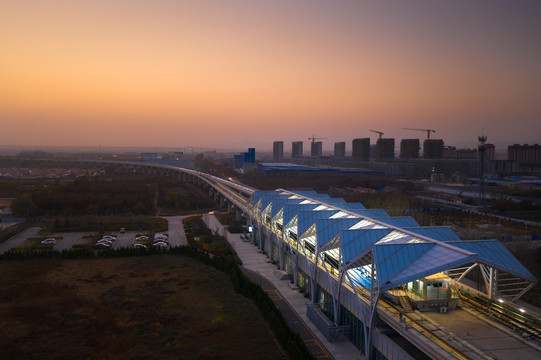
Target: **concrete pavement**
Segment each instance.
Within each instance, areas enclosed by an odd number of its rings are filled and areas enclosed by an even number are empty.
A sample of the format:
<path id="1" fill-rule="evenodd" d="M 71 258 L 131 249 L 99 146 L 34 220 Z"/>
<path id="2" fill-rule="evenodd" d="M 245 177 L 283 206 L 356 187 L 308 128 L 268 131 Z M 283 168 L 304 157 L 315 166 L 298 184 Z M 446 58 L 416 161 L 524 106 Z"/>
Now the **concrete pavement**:
<path id="1" fill-rule="evenodd" d="M 37 227 L 33 227 L 25 230 L 17 234 L 5 241 L 0 244 L 0 255 L 19 245 L 28 238 L 36 236 L 37 232 L 42 228 Z"/>
<path id="2" fill-rule="evenodd" d="M 207 225 L 210 229 L 216 231 L 221 235 L 225 235 L 234 248 L 242 262 L 244 267 L 263 277 L 267 280 L 274 286 L 275 292 L 270 291 L 271 298 L 279 296 L 285 300 L 290 308 L 296 313 L 299 320 L 294 320 L 294 317 L 286 317 L 292 327 L 306 340 L 304 331 L 298 331 L 304 323 L 307 327 L 307 332 L 314 335 L 312 342 L 308 338 L 307 345 L 316 357 L 321 359 L 332 358 L 339 360 L 364 359 L 360 352 L 353 344 L 348 341 L 329 342 L 310 321 L 306 315 L 307 310 L 306 306 L 310 301 L 306 298 L 297 290 L 290 289 L 290 280 L 279 280 L 275 274 L 277 266 L 267 262 L 267 255 L 258 252 L 258 247 L 249 242 L 245 242 L 240 238 L 241 234 L 229 234 L 213 215 L 204 214 L 203 218 Z"/>
<path id="3" fill-rule="evenodd" d="M 180 246 L 187 245 L 187 240 L 183 225 L 182 220 L 189 216 L 169 216 L 165 217 L 162 217 L 168 221 L 168 241 L 172 247 L 176 246 Z"/>

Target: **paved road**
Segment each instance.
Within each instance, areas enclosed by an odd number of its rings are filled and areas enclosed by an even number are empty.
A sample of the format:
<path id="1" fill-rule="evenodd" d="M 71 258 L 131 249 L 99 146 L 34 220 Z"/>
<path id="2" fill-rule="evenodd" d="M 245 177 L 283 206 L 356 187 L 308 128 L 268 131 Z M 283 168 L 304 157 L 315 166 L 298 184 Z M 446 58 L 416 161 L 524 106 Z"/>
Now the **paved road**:
<path id="1" fill-rule="evenodd" d="M 187 240 L 183 225 L 182 226 L 182 221 L 186 216 L 172 216 L 168 217 L 162 217 L 168 221 L 168 230 L 169 242 L 171 247 L 185 245 L 187 245 Z"/>
<path id="2" fill-rule="evenodd" d="M 15 235 L 9 239 L 1 243 L 0 244 L 0 255 L 19 245 L 28 238 L 36 236 L 37 232 L 41 229 L 38 227 L 33 227 L 25 230 Z"/>

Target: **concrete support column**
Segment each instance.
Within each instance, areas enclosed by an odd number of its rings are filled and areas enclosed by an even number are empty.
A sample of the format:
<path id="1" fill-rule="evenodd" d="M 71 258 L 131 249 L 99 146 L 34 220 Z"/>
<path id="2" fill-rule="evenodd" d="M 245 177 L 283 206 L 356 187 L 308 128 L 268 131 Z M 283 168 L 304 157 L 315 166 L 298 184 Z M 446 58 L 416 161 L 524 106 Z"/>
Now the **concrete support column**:
<path id="1" fill-rule="evenodd" d="M 237 208 L 236 211 L 236 219 L 237 221 L 241 221 L 242 216 L 242 212 L 241 210 Z"/>
<path id="2" fill-rule="evenodd" d="M 232 203 L 228 201 L 227 206 L 228 204 L 228 212 L 232 212 L 233 210 L 233 205 Z"/>
<path id="3" fill-rule="evenodd" d="M 220 196 L 220 207 L 223 207 L 225 204 L 225 198 L 222 196 Z"/>
<path id="4" fill-rule="evenodd" d="M 265 231 L 267 242 L 267 252 L 268 258 L 272 260 L 272 249 L 273 251 L 272 237 L 269 233 L 268 229 L 266 228 L 265 227 Z"/>
<path id="5" fill-rule="evenodd" d="M 258 224 L 258 228 L 257 233 L 258 231 L 259 246 L 259 250 L 262 251 L 263 251 L 263 239 L 262 228 L 261 224 Z"/>
<path id="6" fill-rule="evenodd" d="M 317 298 L 316 294 L 317 284 L 315 279 L 313 275 L 312 276 L 313 271 L 311 271 L 310 278 L 310 290 L 311 288 L 310 295 L 311 301 L 312 303 L 316 303 L 317 302 Z M 312 268 L 313 264 L 309 264 L 309 267 Z"/>
<path id="7" fill-rule="evenodd" d="M 297 286 L 298 286 L 298 278 L 297 259 L 298 255 L 296 251 L 294 255 L 292 253 L 292 259 L 293 275 L 294 285 Z"/>
<path id="8" fill-rule="evenodd" d="M 277 244 L 279 252 L 279 268 L 280 270 L 284 270 L 285 266 L 284 261 L 284 250 L 282 245 L 281 238 L 280 240 L 276 234 L 274 234 L 274 238 Z"/>

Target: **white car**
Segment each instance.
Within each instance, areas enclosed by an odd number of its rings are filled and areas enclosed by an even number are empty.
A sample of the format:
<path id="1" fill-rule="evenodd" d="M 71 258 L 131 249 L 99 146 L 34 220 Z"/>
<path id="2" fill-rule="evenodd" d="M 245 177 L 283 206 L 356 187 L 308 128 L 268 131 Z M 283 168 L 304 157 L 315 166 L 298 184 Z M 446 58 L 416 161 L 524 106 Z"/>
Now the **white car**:
<path id="1" fill-rule="evenodd" d="M 169 245 L 166 243 L 162 241 L 158 241 L 160 242 L 155 242 L 153 245 L 154 248 L 165 249 L 169 249 Z"/>
<path id="2" fill-rule="evenodd" d="M 111 236 L 105 235 L 107 236 L 103 236 L 102 239 L 103 240 L 116 241 L 116 237 L 112 236 Z"/>
<path id="3" fill-rule="evenodd" d="M 47 238 L 49 239 L 46 239 L 42 241 L 41 242 L 42 245 L 56 245 L 56 239 L 52 238 Z"/>
<path id="4" fill-rule="evenodd" d="M 157 233 L 154 236 L 154 240 L 162 240 L 166 241 L 168 238 L 169 237 L 165 234 Z"/>

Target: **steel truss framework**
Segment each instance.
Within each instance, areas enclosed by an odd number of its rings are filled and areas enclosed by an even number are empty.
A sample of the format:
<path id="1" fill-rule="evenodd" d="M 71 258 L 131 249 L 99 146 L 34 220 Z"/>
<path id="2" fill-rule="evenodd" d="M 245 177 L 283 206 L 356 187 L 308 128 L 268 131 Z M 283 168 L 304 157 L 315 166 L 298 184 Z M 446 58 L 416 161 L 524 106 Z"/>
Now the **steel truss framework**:
<path id="1" fill-rule="evenodd" d="M 301 191 L 293 192 L 279 189 L 274 191 L 256 191 L 251 199 L 251 223 L 255 225 L 255 236 L 261 248 L 272 258 L 273 247 L 278 248 L 280 269 L 285 269 L 285 253 L 289 254 L 293 271 L 293 281 L 297 284 L 297 270 L 301 269 L 310 277 L 311 301 L 316 302 L 316 285 L 324 287 L 333 297 L 334 323 L 339 324 L 341 299 L 345 290 L 355 295 L 355 308 L 351 308 L 351 304 L 343 304 L 353 313 L 358 315 L 365 328 L 365 349 L 370 349 L 378 301 L 384 292 L 407 283 L 442 271 L 456 283 L 460 283 L 471 270 L 477 267 L 481 270 L 486 294 L 490 299 L 503 298 L 515 302 L 538 281 L 505 247 L 496 240 L 462 241 L 449 227 L 420 227 L 412 217 L 391 217 L 383 210 L 368 210 L 360 203 L 350 203 L 311 191 Z"/>

